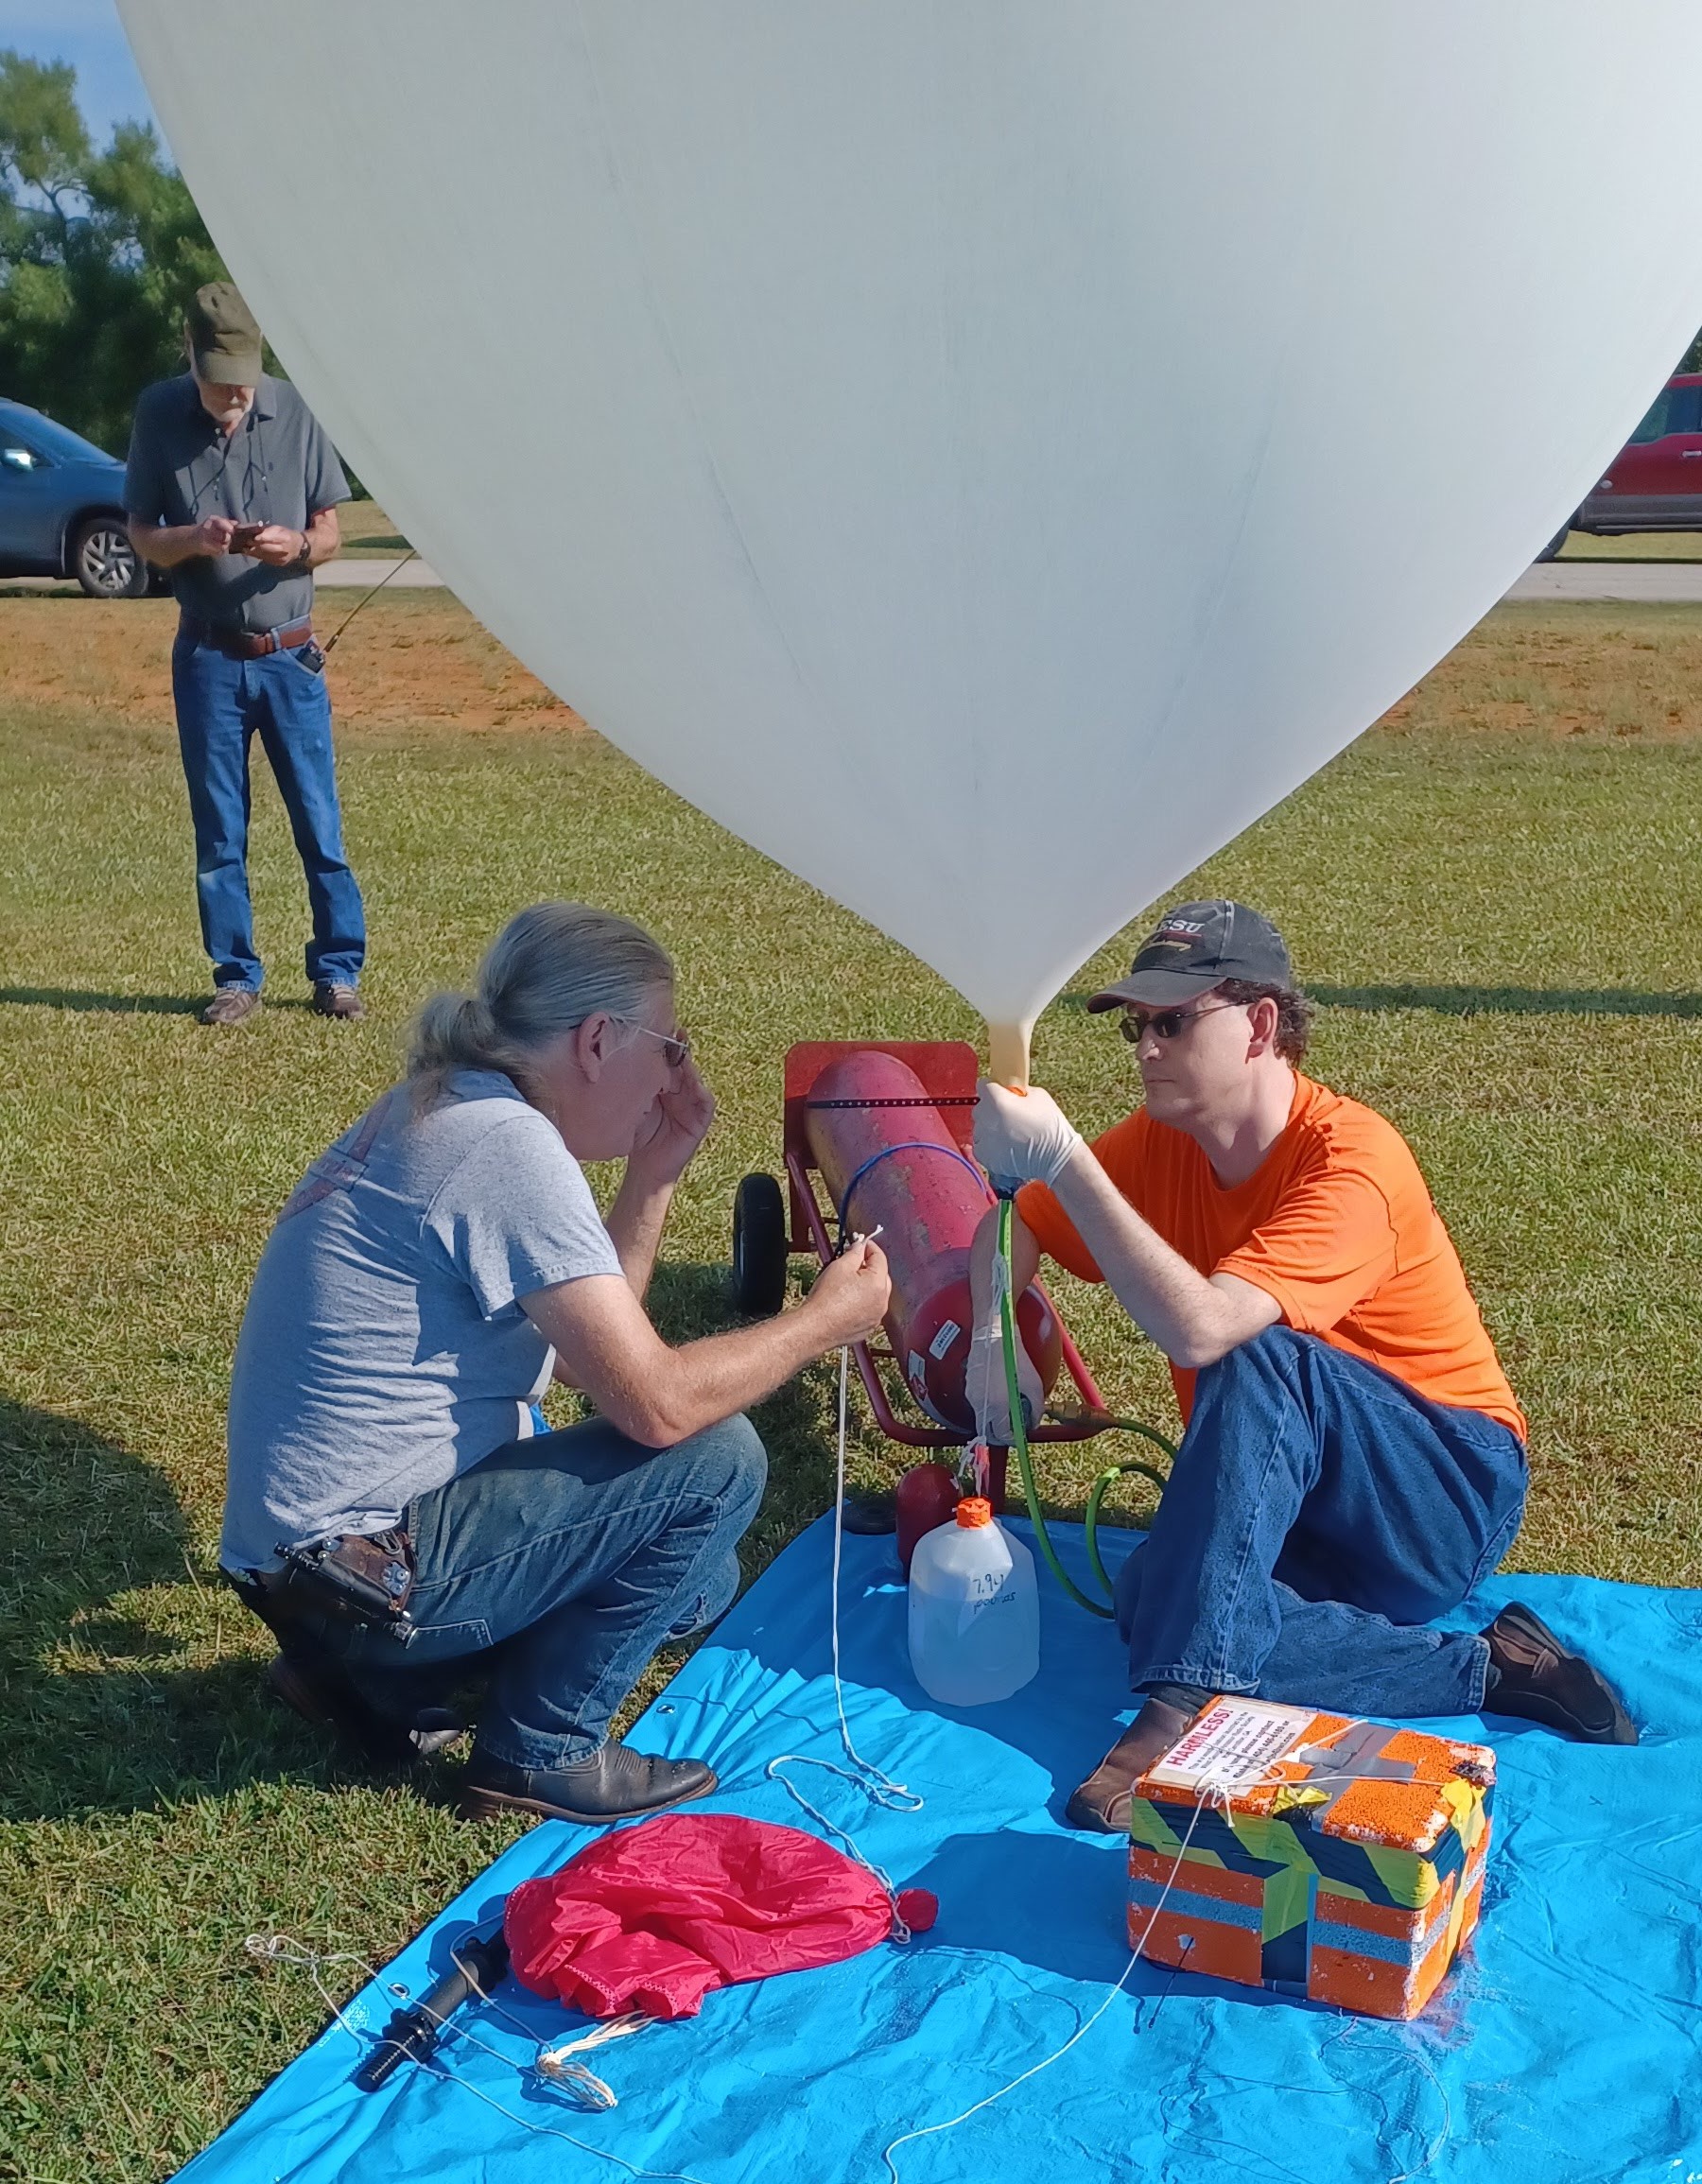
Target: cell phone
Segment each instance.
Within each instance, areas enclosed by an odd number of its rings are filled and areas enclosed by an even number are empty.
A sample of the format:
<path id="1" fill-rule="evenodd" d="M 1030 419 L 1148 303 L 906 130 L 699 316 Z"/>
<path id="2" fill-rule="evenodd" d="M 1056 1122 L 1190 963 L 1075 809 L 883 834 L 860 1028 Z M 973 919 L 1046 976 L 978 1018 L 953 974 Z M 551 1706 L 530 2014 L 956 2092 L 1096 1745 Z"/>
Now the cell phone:
<path id="1" fill-rule="evenodd" d="M 265 527 L 257 523 L 236 525 L 231 538 L 229 550 L 233 552 L 242 552 L 252 546 Z"/>

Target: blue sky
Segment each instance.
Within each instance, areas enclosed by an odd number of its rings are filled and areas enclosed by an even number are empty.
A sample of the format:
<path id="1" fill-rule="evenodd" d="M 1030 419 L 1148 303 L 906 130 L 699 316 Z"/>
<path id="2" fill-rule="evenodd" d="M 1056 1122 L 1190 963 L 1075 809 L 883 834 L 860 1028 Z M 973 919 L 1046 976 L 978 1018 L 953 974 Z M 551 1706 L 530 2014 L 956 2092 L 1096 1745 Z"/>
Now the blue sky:
<path id="1" fill-rule="evenodd" d="M 77 68 L 78 100 L 96 144 L 104 145 L 114 123 L 128 119 L 157 120 L 138 75 L 113 0 L 0 0 L 0 49 L 11 49 L 38 61 L 67 61 Z"/>

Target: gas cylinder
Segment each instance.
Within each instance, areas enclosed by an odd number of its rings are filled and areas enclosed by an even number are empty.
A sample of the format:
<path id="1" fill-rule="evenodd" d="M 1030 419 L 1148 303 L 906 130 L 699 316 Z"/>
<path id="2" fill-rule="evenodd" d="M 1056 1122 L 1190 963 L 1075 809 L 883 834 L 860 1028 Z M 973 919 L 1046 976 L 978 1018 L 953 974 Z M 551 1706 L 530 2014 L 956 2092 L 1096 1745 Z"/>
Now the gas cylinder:
<path id="1" fill-rule="evenodd" d="M 895 1056 L 860 1049 L 826 1065 L 805 1100 L 809 1151 L 841 1216 L 842 1233 L 872 1233 L 878 1226 L 893 1285 L 885 1328 L 913 1397 L 936 1423 L 969 1439 L 976 1428 L 964 1385 L 972 1328 L 968 1249 L 992 1199 L 981 1172 L 956 1141 L 914 1072 Z M 1017 1332 L 1048 1393 L 1061 1366 L 1060 1328 L 1043 1295 L 1032 1285 L 1017 1302 Z"/>

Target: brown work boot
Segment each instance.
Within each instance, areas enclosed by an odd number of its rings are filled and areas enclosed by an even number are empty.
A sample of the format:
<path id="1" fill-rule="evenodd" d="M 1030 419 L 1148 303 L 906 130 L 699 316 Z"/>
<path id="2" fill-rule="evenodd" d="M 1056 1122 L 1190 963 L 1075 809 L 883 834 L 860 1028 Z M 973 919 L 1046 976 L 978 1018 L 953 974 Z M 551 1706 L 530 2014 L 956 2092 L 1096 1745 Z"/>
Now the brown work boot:
<path id="1" fill-rule="evenodd" d="M 220 988 L 200 1013 L 200 1022 L 210 1026 L 230 1027 L 243 1023 L 258 1012 L 262 1004 L 258 990 L 243 986 L 233 985 Z"/>
<path id="2" fill-rule="evenodd" d="M 328 1018 L 352 1021 L 361 1019 L 366 1014 L 364 1005 L 354 986 L 321 981 L 313 986 L 311 1006 L 314 1013 Z"/>
<path id="3" fill-rule="evenodd" d="M 1182 1738 L 1196 1717 L 1195 1712 L 1148 1695 L 1135 1720 L 1091 1775 L 1076 1790 L 1068 1803 L 1066 1817 L 1071 1826 L 1083 1829 L 1118 1834 L 1129 1831 L 1134 1784 L 1157 1759 Z"/>
<path id="4" fill-rule="evenodd" d="M 1487 1642 L 1493 1671 L 1481 1711 L 1533 1720 L 1559 1734 L 1588 1742 L 1636 1745 L 1638 1732 L 1607 1681 L 1582 1656 L 1568 1653 L 1554 1634 L 1525 1605 L 1515 1602 L 1504 1607 L 1481 1634 Z"/>

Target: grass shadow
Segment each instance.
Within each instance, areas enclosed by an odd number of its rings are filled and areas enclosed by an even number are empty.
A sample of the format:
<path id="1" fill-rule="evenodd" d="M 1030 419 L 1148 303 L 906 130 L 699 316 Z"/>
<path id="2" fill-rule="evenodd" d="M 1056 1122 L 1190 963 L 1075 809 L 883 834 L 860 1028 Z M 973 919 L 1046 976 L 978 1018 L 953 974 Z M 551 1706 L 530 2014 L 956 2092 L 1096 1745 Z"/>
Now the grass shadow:
<path id="1" fill-rule="evenodd" d="M 0 1005 L 47 1007 L 80 1013 L 196 1014 L 206 1007 L 209 996 L 120 995 L 88 990 L 32 987 L 0 987 Z M 312 1004 L 308 998 L 301 997 L 272 997 L 269 993 L 265 1004 L 268 1009 L 308 1010 Z"/>
<path id="2" fill-rule="evenodd" d="M 205 1646 L 204 1624 L 242 1630 L 248 1619 L 240 1603 L 196 1573 L 176 1497 L 156 1468 L 78 1420 L 0 1398 L 0 1523 L 10 1545 L 0 1564 L 0 1681 L 7 1692 L 7 1766 L 0 1786 L 0 1820 L 55 1820 L 147 1810 L 281 1775 L 330 1779 L 340 1771 L 329 1745 L 266 1700 L 256 1660 L 246 1651 L 192 1667 L 183 1656 Z M 206 1597 L 185 1608 L 181 1596 L 187 1579 Z"/>
<path id="3" fill-rule="evenodd" d="M 121 995 L 81 990 L 19 986 L 0 988 L 0 1005 L 45 1007 L 85 1013 L 190 1014 L 205 1006 L 205 997 L 153 995 Z"/>
<path id="4" fill-rule="evenodd" d="M 1529 1015 L 1551 1014 L 1598 1014 L 1626 1016 L 1702 1017 L 1702 993 L 1650 993 L 1626 989 L 1582 990 L 1440 985 L 1341 986 L 1308 984 L 1308 996 L 1319 1005 L 1361 1011 L 1424 1010 L 1461 1016 L 1485 1013 Z"/>

